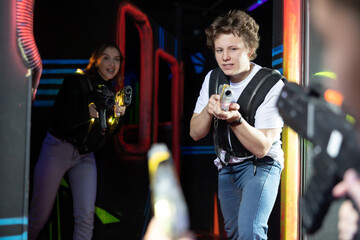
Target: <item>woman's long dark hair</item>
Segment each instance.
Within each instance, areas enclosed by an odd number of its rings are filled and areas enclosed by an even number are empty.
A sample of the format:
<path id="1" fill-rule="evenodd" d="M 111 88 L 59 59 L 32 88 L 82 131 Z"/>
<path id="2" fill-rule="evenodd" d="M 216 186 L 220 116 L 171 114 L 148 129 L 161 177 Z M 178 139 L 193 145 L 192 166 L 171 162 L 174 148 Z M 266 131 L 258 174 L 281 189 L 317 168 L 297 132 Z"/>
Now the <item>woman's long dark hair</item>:
<path id="1" fill-rule="evenodd" d="M 96 63 L 100 57 L 102 57 L 105 50 L 105 49 L 109 48 L 113 48 L 117 49 L 120 55 L 120 63 L 123 63 L 122 62 L 124 58 L 118 46 L 112 43 L 104 43 L 94 50 L 89 60 L 89 64 L 86 67 L 84 71 L 86 76 L 91 77 L 95 76 L 96 75 L 98 70 L 96 64 Z M 122 64 L 121 64 L 120 65 L 120 67 L 119 71 L 113 79 L 119 85 L 122 79 L 121 72 L 121 68 Z"/>

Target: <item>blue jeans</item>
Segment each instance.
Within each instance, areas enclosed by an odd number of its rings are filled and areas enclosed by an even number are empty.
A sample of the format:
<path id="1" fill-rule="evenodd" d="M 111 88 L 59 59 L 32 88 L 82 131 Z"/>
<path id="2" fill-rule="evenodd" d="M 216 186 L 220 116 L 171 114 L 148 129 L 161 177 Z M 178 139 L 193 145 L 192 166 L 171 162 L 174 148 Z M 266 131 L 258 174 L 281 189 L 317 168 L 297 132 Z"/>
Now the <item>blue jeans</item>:
<path id="1" fill-rule="evenodd" d="M 71 144 L 56 138 L 48 133 L 43 143 L 39 158 L 34 170 L 33 194 L 31 202 L 31 208 L 29 214 L 28 232 L 29 240 L 33 240 L 37 239 L 39 233 L 46 223 L 51 213 L 56 197 L 57 192 L 64 174 L 68 172 L 73 197 L 74 217 L 74 231 L 73 240 L 91 240 L 93 233 L 97 179 L 97 172 L 94 154 L 90 153 L 79 155 L 78 150 Z"/>
<path id="2" fill-rule="evenodd" d="M 276 199 L 280 180 L 280 175 L 282 170 L 281 166 L 270 157 L 265 157 L 258 160 L 256 173 L 254 176 L 254 166 L 251 160 L 249 161 L 224 167 L 218 172 L 218 188 L 220 204 L 225 224 L 225 228 L 228 238 L 234 240 L 267 239 L 267 233 L 268 227 L 267 223 Z"/>

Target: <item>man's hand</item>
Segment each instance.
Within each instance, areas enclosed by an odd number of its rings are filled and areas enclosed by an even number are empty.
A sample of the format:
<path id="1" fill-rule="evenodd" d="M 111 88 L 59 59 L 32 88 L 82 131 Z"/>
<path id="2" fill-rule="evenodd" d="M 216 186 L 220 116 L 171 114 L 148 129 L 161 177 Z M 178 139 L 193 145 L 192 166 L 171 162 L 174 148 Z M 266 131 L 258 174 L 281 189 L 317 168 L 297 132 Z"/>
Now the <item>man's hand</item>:
<path id="1" fill-rule="evenodd" d="M 220 105 L 220 95 L 214 94 L 209 98 L 208 103 L 206 107 L 206 110 L 209 115 L 214 116 L 214 112 L 216 108 Z"/>
<path id="2" fill-rule="evenodd" d="M 220 102 L 216 107 L 214 111 L 214 116 L 217 118 L 221 120 L 225 120 L 229 122 L 232 122 L 240 119 L 241 115 L 239 111 L 238 111 L 240 108 L 239 104 L 235 103 L 231 103 L 229 106 L 229 111 L 223 111 L 220 107 Z"/>
<path id="3" fill-rule="evenodd" d="M 338 216 L 338 223 L 337 225 L 339 233 L 339 240 L 352 240 L 358 231 L 358 227 L 359 215 L 357 211 L 354 207 L 352 202 L 349 200 L 345 200 L 341 205 L 339 209 Z"/>
<path id="4" fill-rule="evenodd" d="M 350 200 L 346 200 L 339 208 L 338 220 L 339 240 L 351 240 L 355 236 L 359 229 L 358 230 L 359 213 L 353 205 L 353 204 Z M 350 169 L 345 172 L 343 181 L 337 184 L 333 189 L 333 196 L 338 197 L 349 196 L 357 206 L 356 207 L 360 210 L 360 179 L 358 175 L 354 169 Z"/>

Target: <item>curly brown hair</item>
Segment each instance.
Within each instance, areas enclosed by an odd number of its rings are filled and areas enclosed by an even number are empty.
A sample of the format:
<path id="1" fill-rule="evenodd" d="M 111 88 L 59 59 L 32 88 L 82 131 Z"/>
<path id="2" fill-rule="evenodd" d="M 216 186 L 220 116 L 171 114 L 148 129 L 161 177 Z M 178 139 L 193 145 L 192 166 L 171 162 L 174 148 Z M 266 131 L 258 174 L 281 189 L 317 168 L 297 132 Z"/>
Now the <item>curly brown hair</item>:
<path id="1" fill-rule="evenodd" d="M 214 43 L 217 37 L 221 34 L 227 34 L 231 33 L 240 37 L 243 37 L 247 48 L 254 49 L 254 50 L 250 58 L 251 61 L 257 57 L 256 50 L 258 49 L 259 45 L 260 38 L 258 34 L 259 26 L 251 16 L 244 12 L 240 10 L 230 10 L 227 14 L 217 17 L 209 27 L 205 31 L 206 36 L 207 38 L 206 42 L 209 48 L 214 51 Z"/>

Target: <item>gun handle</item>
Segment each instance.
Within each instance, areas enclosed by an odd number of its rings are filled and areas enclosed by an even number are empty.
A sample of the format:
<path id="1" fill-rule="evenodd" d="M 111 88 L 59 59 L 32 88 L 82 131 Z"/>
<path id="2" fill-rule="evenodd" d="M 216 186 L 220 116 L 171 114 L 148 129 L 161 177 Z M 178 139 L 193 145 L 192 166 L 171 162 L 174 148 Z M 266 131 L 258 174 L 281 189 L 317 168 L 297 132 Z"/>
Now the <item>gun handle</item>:
<path id="1" fill-rule="evenodd" d="M 100 126 L 102 131 L 101 134 L 104 135 L 107 127 L 106 118 L 106 109 L 100 109 L 99 112 L 99 116 Z"/>
<path id="2" fill-rule="evenodd" d="M 303 227 L 305 232 L 311 234 L 316 232 L 321 226 L 323 222 L 325 216 L 334 198 L 332 195 L 332 190 L 337 182 L 336 177 L 336 170 L 337 172 L 336 164 L 333 160 L 321 154 L 316 156 L 313 160 L 313 173 L 301 203 L 302 213 Z"/>

